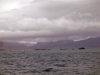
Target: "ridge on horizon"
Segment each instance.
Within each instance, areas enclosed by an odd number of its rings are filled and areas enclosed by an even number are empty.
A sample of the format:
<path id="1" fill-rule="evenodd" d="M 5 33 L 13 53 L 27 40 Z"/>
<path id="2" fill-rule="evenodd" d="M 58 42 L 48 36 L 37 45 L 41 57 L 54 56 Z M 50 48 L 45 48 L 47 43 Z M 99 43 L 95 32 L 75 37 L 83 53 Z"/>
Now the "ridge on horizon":
<path id="1" fill-rule="evenodd" d="M 20 44 L 21 43 L 11 42 L 0 42 L 1 46 L 0 44 L 0 48 L 11 49 L 55 49 L 53 48 L 61 49 L 74 48 L 86 47 L 87 48 L 100 48 L 100 37 L 96 37 L 98 38 L 90 38 L 83 40 L 78 41 L 68 40 L 62 40 L 54 42 L 41 42 L 34 45 Z"/>

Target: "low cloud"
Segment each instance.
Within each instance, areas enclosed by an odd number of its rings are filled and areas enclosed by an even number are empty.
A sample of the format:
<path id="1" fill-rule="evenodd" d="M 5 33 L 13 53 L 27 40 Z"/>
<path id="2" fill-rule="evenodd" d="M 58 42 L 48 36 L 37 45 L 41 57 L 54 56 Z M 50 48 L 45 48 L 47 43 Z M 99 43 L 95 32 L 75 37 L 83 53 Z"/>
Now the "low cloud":
<path id="1" fill-rule="evenodd" d="M 20 20 L 17 25 L 7 26 L 9 27 L 5 26 L 7 25 L 0 27 L 1 28 L 0 31 L 0 35 L 3 37 L 17 37 L 17 36 L 25 38 L 25 37 L 29 38 L 30 37 L 34 37 L 32 38 L 36 37 L 38 38 L 43 37 L 41 38 L 45 37 L 43 38 L 54 37 L 58 38 L 61 37 L 80 37 L 97 36 L 95 35 L 99 36 L 100 34 L 99 35 L 100 29 L 100 22 L 98 21 L 90 21 L 80 20 L 78 21 L 70 19 L 62 18 L 50 20 L 46 18 L 40 18 L 36 19 L 30 18 L 27 18 Z"/>

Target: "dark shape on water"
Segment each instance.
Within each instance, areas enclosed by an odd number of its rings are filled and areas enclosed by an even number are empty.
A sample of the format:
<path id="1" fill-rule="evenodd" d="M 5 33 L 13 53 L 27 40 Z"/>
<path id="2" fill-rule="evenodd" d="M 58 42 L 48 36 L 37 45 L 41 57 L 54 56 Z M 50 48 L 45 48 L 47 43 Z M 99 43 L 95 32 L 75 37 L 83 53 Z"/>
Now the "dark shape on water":
<path id="1" fill-rule="evenodd" d="M 86 47 L 83 47 L 79 48 L 79 50 L 84 50 L 85 48 Z"/>
<path id="2" fill-rule="evenodd" d="M 42 71 L 46 72 L 50 72 L 54 69 L 52 68 L 48 68 Z"/>
<path id="3" fill-rule="evenodd" d="M 49 50 L 51 49 L 47 49 L 43 48 L 45 49 L 39 48 L 41 49 L 37 48 L 39 49 L 33 49 L 36 50 Z"/>
<path id="4" fill-rule="evenodd" d="M 62 50 L 68 50 L 66 49 L 59 49 Z"/>

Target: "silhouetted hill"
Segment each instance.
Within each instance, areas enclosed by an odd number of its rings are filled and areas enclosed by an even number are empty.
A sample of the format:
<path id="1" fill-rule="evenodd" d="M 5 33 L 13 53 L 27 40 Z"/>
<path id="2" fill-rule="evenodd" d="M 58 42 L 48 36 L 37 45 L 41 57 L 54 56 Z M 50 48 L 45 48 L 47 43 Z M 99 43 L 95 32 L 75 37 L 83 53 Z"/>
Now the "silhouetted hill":
<path id="1" fill-rule="evenodd" d="M 63 49 L 76 48 L 84 47 L 87 48 L 100 48 L 100 38 L 89 38 L 89 39 L 77 41 L 67 40 L 62 40 L 54 42 L 40 42 L 35 45 L 32 46 L 31 44 L 30 46 L 27 44 L 22 44 L 13 42 L 0 42 L 1 45 L 0 48 L 9 49 L 27 49 L 25 50 L 32 49 Z M 3 43 L 3 45 L 1 44 Z"/>
<path id="2" fill-rule="evenodd" d="M 77 48 L 81 47 L 92 48 L 100 48 L 100 38 L 89 38 L 89 39 L 77 41 L 67 40 L 63 40 L 55 42 L 49 42 L 43 43 L 39 43 L 34 46 L 34 48 Z"/>

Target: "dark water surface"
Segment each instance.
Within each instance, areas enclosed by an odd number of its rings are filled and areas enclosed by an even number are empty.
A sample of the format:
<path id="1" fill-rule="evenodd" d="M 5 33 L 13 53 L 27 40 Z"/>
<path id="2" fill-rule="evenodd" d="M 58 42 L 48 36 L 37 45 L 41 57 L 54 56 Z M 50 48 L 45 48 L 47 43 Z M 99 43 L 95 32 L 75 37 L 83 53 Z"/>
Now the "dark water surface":
<path id="1" fill-rule="evenodd" d="M 40 51 L 32 50 L 12 50 L 4 51 L 0 51 L 0 75 L 100 75 L 100 50 L 98 49 L 94 49 L 96 50 L 87 50 L 83 51 L 82 49 L 82 51 L 76 50 L 72 51 L 72 50 L 63 51 L 59 50 L 50 50 L 52 51 L 44 50 L 45 51 L 39 50 Z"/>

